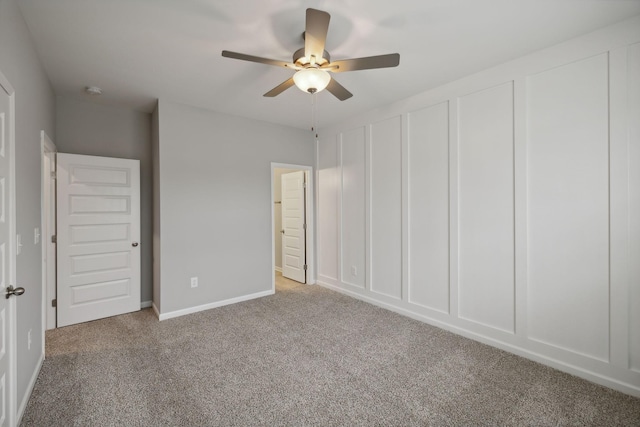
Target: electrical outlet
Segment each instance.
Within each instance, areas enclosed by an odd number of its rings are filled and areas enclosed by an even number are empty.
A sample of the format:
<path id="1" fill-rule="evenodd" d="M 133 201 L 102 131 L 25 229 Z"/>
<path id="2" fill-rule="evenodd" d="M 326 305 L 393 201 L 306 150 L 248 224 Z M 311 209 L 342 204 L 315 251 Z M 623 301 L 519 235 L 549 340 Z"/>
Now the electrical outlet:
<path id="1" fill-rule="evenodd" d="M 39 228 L 35 227 L 37 228 L 34 228 L 34 244 L 36 244 L 37 245 L 40 241 L 40 236 L 41 236 Z"/>
<path id="2" fill-rule="evenodd" d="M 354 266 L 351 266 L 351 275 L 353 276 L 357 276 L 357 268 L 354 264 Z"/>
<path id="3" fill-rule="evenodd" d="M 194 288 L 198 287 L 198 277 L 193 277 L 189 280 L 191 280 L 191 287 Z"/>
<path id="4" fill-rule="evenodd" d="M 32 349 L 31 348 L 32 340 L 32 330 L 31 328 L 28 332 L 28 350 Z"/>

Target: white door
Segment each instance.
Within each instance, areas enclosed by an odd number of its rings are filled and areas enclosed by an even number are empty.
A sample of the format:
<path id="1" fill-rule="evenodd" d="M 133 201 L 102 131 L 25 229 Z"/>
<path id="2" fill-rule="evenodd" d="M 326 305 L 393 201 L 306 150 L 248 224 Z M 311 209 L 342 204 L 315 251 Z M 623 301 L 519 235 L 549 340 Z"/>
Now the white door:
<path id="1" fill-rule="evenodd" d="M 15 210 L 14 197 L 14 184 L 13 180 L 14 172 L 13 133 L 14 119 L 11 103 L 10 92 L 1 84 L 4 78 L 0 74 L 0 287 L 1 291 L 0 300 L 0 426 L 9 426 L 15 423 L 15 333 L 15 298 L 4 298 L 11 285 L 15 283 L 15 259 L 13 239 L 15 232 L 14 214 Z"/>
<path id="2" fill-rule="evenodd" d="M 282 205 L 282 222 L 283 232 L 282 247 L 282 272 L 283 276 L 300 282 L 305 283 L 306 279 L 306 262 L 305 249 L 306 245 L 305 204 L 305 171 L 299 171 L 281 175 Z"/>
<path id="3" fill-rule="evenodd" d="M 133 160 L 57 153 L 57 250 L 58 254 L 57 307 L 57 325 L 60 327 L 140 310 L 140 201 L 139 160 Z"/>

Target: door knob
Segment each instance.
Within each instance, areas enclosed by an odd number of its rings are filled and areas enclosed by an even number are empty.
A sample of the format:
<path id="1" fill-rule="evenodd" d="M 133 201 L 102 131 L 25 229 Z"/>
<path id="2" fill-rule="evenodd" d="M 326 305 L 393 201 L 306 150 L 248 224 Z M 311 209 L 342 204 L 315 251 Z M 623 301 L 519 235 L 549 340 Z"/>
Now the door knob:
<path id="1" fill-rule="evenodd" d="M 283 228 L 281 231 L 282 234 L 285 234 L 285 230 Z"/>
<path id="2" fill-rule="evenodd" d="M 12 295 L 20 296 L 21 295 L 25 293 L 25 289 L 23 287 L 19 287 L 15 288 L 11 285 L 10 286 L 6 288 L 6 298 L 8 299 Z"/>
<path id="3" fill-rule="evenodd" d="M 133 247 L 137 247 L 138 246 L 138 242 L 133 242 L 132 245 Z"/>

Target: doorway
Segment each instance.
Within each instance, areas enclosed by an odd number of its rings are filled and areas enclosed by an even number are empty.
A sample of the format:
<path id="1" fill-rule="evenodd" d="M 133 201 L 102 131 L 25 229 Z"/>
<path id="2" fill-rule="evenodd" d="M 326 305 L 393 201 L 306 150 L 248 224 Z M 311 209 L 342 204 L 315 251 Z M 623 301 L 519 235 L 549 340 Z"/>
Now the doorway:
<path id="1" fill-rule="evenodd" d="M 43 297 L 43 330 L 56 329 L 56 309 L 54 301 L 56 300 L 56 249 L 55 245 L 56 227 L 56 157 L 57 149 L 53 142 L 43 130 L 41 134 L 41 161 L 42 181 L 41 186 L 42 256 L 43 264 L 42 269 Z"/>
<path id="2" fill-rule="evenodd" d="M 282 209 L 282 176 L 297 172 L 304 177 L 304 219 L 301 231 L 304 242 L 301 249 L 303 249 L 304 262 L 301 262 L 300 267 L 305 269 L 304 279 L 296 278 L 300 283 L 315 284 L 314 239 L 314 226 L 313 215 L 314 209 L 313 170 L 310 166 L 276 163 L 271 163 L 272 238 L 272 262 L 273 270 L 272 288 L 275 293 L 275 280 L 276 274 L 283 274 L 283 238 Z"/>

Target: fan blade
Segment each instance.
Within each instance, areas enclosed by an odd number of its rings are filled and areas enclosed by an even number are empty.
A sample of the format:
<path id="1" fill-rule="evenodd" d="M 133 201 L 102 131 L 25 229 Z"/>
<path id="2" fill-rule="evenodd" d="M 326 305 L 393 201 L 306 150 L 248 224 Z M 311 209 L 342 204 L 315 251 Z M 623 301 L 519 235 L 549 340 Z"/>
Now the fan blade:
<path id="1" fill-rule="evenodd" d="M 337 72 L 341 72 L 361 70 L 394 67 L 399 65 L 400 57 L 398 53 L 384 55 L 367 57 L 334 61 L 330 63 L 328 68 L 333 68 L 329 71 Z"/>
<path id="2" fill-rule="evenodd" d="M 310 8 L 306 9 L 305 47 L 305 57 L 310 58 L 313 54 L 319 62 L 323 57 L 330 18 L 330 15 L 326 12 Z"/>
<path id="3" fill-rule="evenodd" d="M 274 97 L 278 95 L 295 84 L 294 83 L 293 77 L 292 77 L 287 80 L 263 95 L 265 97 Z"/>
<path id="4" fill-rule="evenodd" d="M 253 62 L 265 64 L 270 65 L 279 66 L 287 68 L 291 68 L 296 69 L 295 65 L 287 62 L 254 56 L 240 53 L 223 50 L 222 52 L 222 56 L 225 57 Z"/>
<path id="5" fill-rule="evenodd" d="M 353 96 L 351 93 L 340 84 L 332 77 L 326 89 L 341 101 L 343 101 Z"/>

